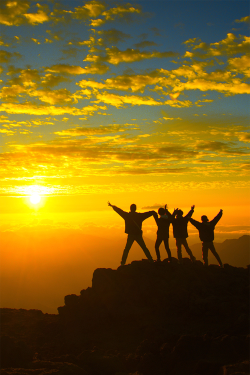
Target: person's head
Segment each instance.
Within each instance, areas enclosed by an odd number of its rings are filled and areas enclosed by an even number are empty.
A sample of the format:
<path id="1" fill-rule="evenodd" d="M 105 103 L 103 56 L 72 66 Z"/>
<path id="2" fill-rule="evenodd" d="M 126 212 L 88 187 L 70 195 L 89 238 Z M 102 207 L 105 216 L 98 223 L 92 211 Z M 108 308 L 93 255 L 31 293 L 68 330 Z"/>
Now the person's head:
<path id="1" fill-rule="evenodd" d="M 176 212 L 177 217 L 182 217 L 183 215 L 183 211 L 179 209 L 178 208 L 177 214 Z"/>
<path id="2" fill-rule="evenodd" d="M 209 221 L 206 215 L 202 215 L 204 216 L 201 216 L 201 221 L 206 223 L 207 222 Z"/>
<path id="3" fill-rule="evenodd" d="M 135 204 L 131 204 L 130 209 L 131 212 L 135 212 L 137 207 L 136 206 Z"/>
<path id="4" fill-rule="evenodd" d="M 165 214 L 165 209 L 161 207 L 161 208 L 158 209 L 158 214 L 161 216 Z"/>

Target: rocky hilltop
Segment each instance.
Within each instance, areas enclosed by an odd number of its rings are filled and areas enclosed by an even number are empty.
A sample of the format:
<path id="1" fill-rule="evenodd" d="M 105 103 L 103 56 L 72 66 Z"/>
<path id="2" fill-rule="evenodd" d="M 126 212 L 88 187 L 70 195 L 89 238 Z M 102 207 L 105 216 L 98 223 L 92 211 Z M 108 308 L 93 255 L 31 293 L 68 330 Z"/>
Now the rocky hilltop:
<path id="1" fill-rule="evenodd" d="M 38 310 L 23 310 L 1 309 L 1 344 L 2 352 L 1 357 L 2 375 L 19 374 L 102 375 L 218 375 L 249 374 L 249 268 L 237 268 L 226 264 L 223 269 L 215 264 L 205 268 L 199 260 L 194 263 L 185 258 L 181 266 L 175 258 L 171 264 L 166 261 L 151 264 L 148 260 L 136 261 L 117 269 L 96 269 L 93 274 L 92 287 L 82 290 L 79 295 L 65 295 L 65 305 L 58 308 L 59 315 L 44 314 Z"/>

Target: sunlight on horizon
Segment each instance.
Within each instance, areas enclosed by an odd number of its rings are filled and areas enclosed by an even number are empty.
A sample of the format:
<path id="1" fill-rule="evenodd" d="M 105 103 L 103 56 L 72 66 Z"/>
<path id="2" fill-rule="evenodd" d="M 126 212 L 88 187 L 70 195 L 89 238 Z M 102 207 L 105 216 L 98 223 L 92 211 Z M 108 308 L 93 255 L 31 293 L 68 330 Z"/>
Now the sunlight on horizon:
<path id="1" fill-rule="evenodd" d="M 38 204 L 41 200 L 41 196 L 37 193 L 33 193 L 30 197 L 30 202 L 33 204 Z"/>

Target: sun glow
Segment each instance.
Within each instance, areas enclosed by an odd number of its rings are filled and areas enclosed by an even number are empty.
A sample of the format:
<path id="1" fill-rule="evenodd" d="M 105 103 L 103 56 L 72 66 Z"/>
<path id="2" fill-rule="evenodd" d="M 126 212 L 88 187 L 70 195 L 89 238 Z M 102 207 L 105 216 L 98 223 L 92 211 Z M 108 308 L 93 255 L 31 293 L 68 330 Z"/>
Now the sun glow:
<path id="1" fill-rule="evenodd" d="M 40 195 L 37 193 L 33 193 L 30 197 L 30 202 L 35 205 L 39 203 L 41 199 Z"/>

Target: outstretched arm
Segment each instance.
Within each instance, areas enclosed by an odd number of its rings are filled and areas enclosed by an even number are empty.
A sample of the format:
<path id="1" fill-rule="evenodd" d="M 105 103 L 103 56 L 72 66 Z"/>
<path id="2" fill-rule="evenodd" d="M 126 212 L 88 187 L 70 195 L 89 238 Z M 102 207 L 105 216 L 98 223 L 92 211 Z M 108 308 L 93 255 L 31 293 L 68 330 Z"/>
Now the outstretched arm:
<path id="1" fill-rule="evenodd" d="M 217 215 L 216 215 L 214 219 L 209 222 L 211 223 L 215 226 L 221 218 L 223 214 L 223 210 L 221 209 Z"/>
<path id="2" fill-rule="evenodd" d="M 140 214 L 143 221 L 151 216 L 154 216 L 155 219 L 157 215 L 157 219 L 158 217 L 157 213 L 154 211 L 147 211 L 149 212 L 145 212 Z"/>
<path id="3" fill-rule="evenodd" d="M 113 205 L 108 201 L 108 206 L 111 206 L 115 212 L 117 212 L 124 220 L 127 213 L 119 208 Z"/>
<path id="4" fill-rule="evenodd" d="M 198 230 L 200 226 L 201 224 L 201 223 L 191 218 L 189 220 L 192 225 L 194 225 Z"/>

